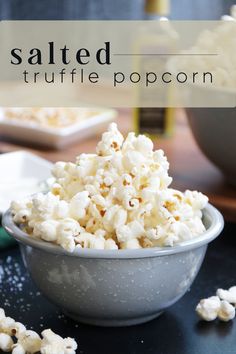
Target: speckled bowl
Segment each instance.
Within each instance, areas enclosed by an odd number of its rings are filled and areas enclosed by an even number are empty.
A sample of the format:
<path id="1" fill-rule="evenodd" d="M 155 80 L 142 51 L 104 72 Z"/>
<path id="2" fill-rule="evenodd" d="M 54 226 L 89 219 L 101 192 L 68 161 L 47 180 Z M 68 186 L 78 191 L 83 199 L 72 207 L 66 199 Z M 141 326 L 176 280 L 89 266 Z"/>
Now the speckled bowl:
<path id="1" fill-rule="evenodd" d="M 20 242 L 24 262 L 35 282 L 44 295 L 63 310 L 69 316 L 78 321 L 99 326 L 125 326 L 139 324 L 153 319 L 183 296 L 192 283 L 200 268 L 209 242 L 218 236 L 222 230 L 224 222 L 220 213 L 213 206 L 208 205 L 204 211 L 204 221 L 207 231 L 199 237 L 182 243 L 174 247 L 155 248 L 132 250 L 103 250 L 81 249 L 71 254 L 60 247 L 43 241 L 32 239 L 16 226 L 9 211 L 4 214 L 2 222 L 7 232 Z"/>

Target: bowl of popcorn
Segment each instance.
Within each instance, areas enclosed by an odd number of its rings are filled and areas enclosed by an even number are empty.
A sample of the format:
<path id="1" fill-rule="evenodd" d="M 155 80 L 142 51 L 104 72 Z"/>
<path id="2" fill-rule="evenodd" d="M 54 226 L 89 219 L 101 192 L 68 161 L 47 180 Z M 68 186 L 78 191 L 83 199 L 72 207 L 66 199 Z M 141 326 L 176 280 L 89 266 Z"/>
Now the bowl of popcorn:
<path id="1" fill-rule="evenodd" d="M 169 164 L 162 150 L 153 151 L 153 142 L 144 135 L 135 136 L 132 132 L 125 139 L 113 122 L 103 134 L 94 154 L 80 154 L 74 162 L 56 162 L 52 171 L 55 181 L 47 194 L 39 193 L 19 201 L 13 201 L 10 209 L 3 215 L 3 226 L 20 243 L 24 262 L 36 284 L 45 296 L 58 306 L 69 316 L 78 321 L 90 324 L 104 326 L 124 326 L 142 323 L 157 317 L 160 313 L 180 299 L 190 287 L 200 268 L 209 242 L 219 235 L 223 227 L 223 219 L 220 213 L 208 203 L 208 198 L 201 193 L 187 190 L 183 193 L 169 187 L 172 179 L 168 174 Z"/>

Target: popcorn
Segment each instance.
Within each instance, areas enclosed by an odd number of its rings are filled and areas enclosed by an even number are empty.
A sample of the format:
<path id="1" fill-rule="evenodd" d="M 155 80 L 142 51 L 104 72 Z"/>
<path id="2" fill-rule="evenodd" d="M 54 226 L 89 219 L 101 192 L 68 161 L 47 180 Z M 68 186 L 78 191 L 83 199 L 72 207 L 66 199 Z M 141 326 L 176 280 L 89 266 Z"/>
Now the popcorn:
<path id="1" fill-rule="evenodd" d="M 35 353 L 40 351 L 41 345 L 41 339 L 39 335 L 35 332 L 31 330 L 27 330 L 22 333 L 19 334 L 17 344 L 14 345 L 13 354 L 14 354 L 18 352 L 27 353 Z"/>
<path id="2" fill-rule="evenodd" d="M 95 237 L 97 236 L 87 232 L 82 233 L 77 237 L 76 238 L 76 242 L 77 242 L 84 248 L 105 249 L 105 239 L 102 237 Z"/>
<path id="3" fill-rule="evenodd" d="M 222 321 L 226 322 L 232 320 L 235 316 L 235 307 L 234 307 L 227 301 L 223 300 L 222 302 L 221 300 L 221 305 L 219 310 L 218 313 L 218 318 Z"/>
<path id="4" fill-rule="evenodd" d="M 66 176 L 65 167 L 66 167 L 66 163 L 61 161 L 59 161 L 55 163 L 52 169 L 52 174 L 55 178 L 60 179 L 58 178 L 62 178 Z"/>
<path id="5" fill-rule="evenodd" d="M 13 335 L 17 338 L 19 338 L 19 337 L 22 333 L 26 331 L 26 327 L 21 323 L 19 322 L 15 322 L 11 327 L 11 335 Z"/>
<path id="6" fill-rule="evenodd" d="M 103 133 L 102 138 L 102 139 L 98 144 L 96 150 L 97 154 L 101 156 L 108 156 L 120 150 L 124 139 L 121 133 L 118 131 L 117 126 L 114 122 L 110 126 L 110 127 L 108 132 Z"/>
<path id="7" fill-rule="evenodd" d="M 51 128 L 61 128 L 66 127 L 71 125 L 89 118 L 96 114 L 96 112 L 92 110 L 86 108 L 60 107 L 24 107 L 16 107 L 12 108 L 9 107 L 2 109 L 5 118 L 10 120 L 23 121 L 28 124 L 34 125 Z"/>
<path id="8" fill-rule="evenodd" d="M 49 329 L 42 331 L 42 338 L 43 336 L 41 347 L 41 353 L 44 354 L 74 354 L 77 348 L 77 345 L 75 341 L 71 338 L 66 338 L 64 339 Z"/>
<path id="9" fill-rule="evenodd" d="M 37 353 L 46 354 L 74 354 L 77 348 L 77 344 L 74 339 L 68 337 L 64 339 L 60 336 L 56 334 L 50 329 L 44 330 L 41 334 L 42 338 L 34 331 L 25 329 L 27 328 L 22 324 L 9 317 L 6 317 L 4 310 L 0 308 L 0 350 L 7 352 L 12 352 L 12 354 L 33 354 Z M 13 338 L 17 340 L 14 344 Z"/>
<path id="10" fill-rule="evenodd" d="M 11 337 L 10 336 L 10 335 L 4 333 L 0 333 L 0 350 L 5 351 L 3 352 L 7 352 L 11 351 L 11 349 L 14 343 Z"/>
<path id="11" fill-rule="evenodd" d="M 187 191 L 182 193 L 169 187 L 172 179 L 168 174 L 169 164 L 162 150 L 153 151 L 153 143 L 148 137 L 141 135 L 136 137 L 134 133 L 129 133 L 125 140 L 119 131 L 116 124 L 112 123 L 104 134 L 96 149 L 97 154 L 80 154 L 74 163 L 70 162 L 56 162 L 52 172 L 56 180 L 47 194 L 39 193 L 22 201 L 12 202 L 11 207 L 15 223 L 19 224 L 31 237 L 38 238 L 59 245 L 70 252 L 83 248 L 106 249 L 129 249 L 138 248 L 172 246 L 180 242 L 196 237 L 205 231 L 205 227 L 202 221 L 202 212 L 208 201 L 207 197 L 195 191 Z"/>
<path id="12" fill-rule="evenodd" d="M 84 191 L 76 194 L 71 200 L 69 204 L 70 214 L 74 219 L 79 220 L 85 217 L 86 213 L 86 209 L 89 205 L 90 202 L 89 193 L 88 191 Z"/>
<path id="13" fill-rule="evenodd" d="M 8 317 L 5 315 L 5 311 L 1 308 L 0 309 L 0 333 L 3 333 L 11 336 L 15 335 L 14 336 L 18 337 L 18 335 L 26 330 L 25 326 L 22 324 L 18 322 L 14 322 L 16 321 L 10 317 Z"/>
<path id="14" fill-rule="evenodd" d="M 70 252 L 74 251 L 75 246 L 75 242 L 74 240 L 76 236 L 80 233 L 81 229 L 79 223 L 75 220 L 71 218 L 67 218 L 60 221 L 58 226 L 57 229 L 57 243 Z"/>
<path id="15" fill-rule="evenodd" d="M 234 305 L 235 307 L 236 305 L 236 286 L 232 286 L 234 287 L 229 288 L 229 290 L 218 289 L 217 291 L 217 295 L 220 299 L 225 300 Z"/>
<path id="16" fill-rule="evenodd" d="M 10 335 L 12 334 L 12 326 L 14 326 L 15 322 L 11 317 L 6 317 L 4 312 L 3 315 L 1 319 L 0 320 L 0 333 L 4 333 Z"/>
<path id="17" fill-rule="evenodd" d="M 12 353 L 13 354 L 25 354 L 25 351 L 23 347 L 19 345 L 16 345 L 11 348 L 13 348 Z"/>
<path id="18" fill-rule="evenodd" d="M 123 226 L 118 227 L 116 231 L 119 242 L 125 242 L 130 240 L 135 239 L 141 238 L 145 233 L 145 231 L 141 223 L 136 220 L 131 222 L 126 225 L 121 225 Z"/>
<path id="19" fill-rule="evenodd" d="M 106 249 L 113 250 L 117 250 L 118 248 L 118 247 L 116 243 L 113 239 L 109 239 L 105 240 L 104 248 Z"/>
<path id="20" fill-rule="evenodd" d="M 197 313 L 203 320 L 208 321 L 212 321 L 216 319 L 221 306 L 221 304 L 220 300 L 217 296 L 213 296 L 206 299 L 202 299 L 198 305 L 197 304 L 196 311 Z"/>
<path id="21" fill-rule="evenodd" d="M 217 290 L 216 295 L 200 301 L 196 308 L 197 314 L 203 319 L 207 321 L 212 321 L 218 318 L 222 321 L 228 321 L 232 320 L 235 316 L 236 296 L 236 286 L 232 286 L 229 290 L 219 289 Z"/>
<path id="22" fill-rule="evenodd" d="M 126 224 L 128 214 L 126 210 L 121 207 L 121 208 L 117 210 L 116 215 L 115 213 L 113 221 L 114 225 L 114 227 L 115 231 L 119 227 Z"/>
<path id="23" fill-rule="evenodd" d="M 34 227 L 33 232 L 34 230 L 34 236 L 37 236 L 35 237 L 40 238 L 46 241 L 50 241 L 52 242 L 57 240 L 57 231 L 58 221 L 54 220 L 46 220 L 35 224 Z"/>
<path id="24" fill-rule="evenodd" d="M 121 249 L 135 249 L 142 248 L 138 240 L 136 239 L 131 239 L 124 242 L 121 242 Z"/>
<path id="25" fill-rule="evenodd" d="M 28 201 L 29 200 L 24 200 L 20 201 L 13 201 L 11 205 L 15 212 L 14 218 L 14 222 L 19 224 L 22 223 L 26 222 L 28 220 L 31 213 L 30 209 L 31 205 L 27 205 Z"/>

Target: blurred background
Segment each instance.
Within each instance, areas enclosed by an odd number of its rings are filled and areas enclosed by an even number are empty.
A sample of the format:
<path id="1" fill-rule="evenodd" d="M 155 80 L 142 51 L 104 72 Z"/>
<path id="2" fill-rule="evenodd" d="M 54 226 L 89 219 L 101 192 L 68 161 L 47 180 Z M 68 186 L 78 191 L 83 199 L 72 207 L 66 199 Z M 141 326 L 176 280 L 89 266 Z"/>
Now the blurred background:
<path id="1" fill-rule="evenodd" d="M 236 221 L 236 158 L 235 137 L 236 131 L 235 116 L 236 108 L 228 109 L 207 108 L 203 109 L 175 109 L 167 107 L 108 110 L 91 112 L 82 110 L 74 111 L 59 109 L 49 109 L 45 107 L 24 110 L 18 108 L 6 111 L 0 107 L 0 160 L 6 160 L 6 167 L 0 166 L 0 170 L 6 171 L 6 179 L 8 182 L 8 169 L 10 156 L 4 157 L 4 153 L 10 153 L 20 150 L 31 152 L 52 162 L 60 160 L 71 161 L 80 153 L 94 151 L 101 132 L 105 130 L 109 122 L 116 120 L 120 129 L 124 133 L 131 131 L 148 134 L 152 137 L 156 148 L 162 148 L 167 155 L 171 168 L 171 174 L 174 178 L 173 187 L 183 190 L 187 188 L 192 189 L 197 189 L 207 194 L 213 204 L 223 212 L 228 221 Z M 152 20 L 160 20 L 163 16 L 173 20 L 220 20 L 223 15 L 230 15 L 226 19 L 236 20 L 236 7 L 231 8 L 235 0 L 57 0 L 0 0 L 0 20 L 7 20 Z M 170 51 L 172 40 L 169 32 L 162 33 L 155 44 L 155 51 L 162 51 L 165 42 L 166 52 Z M 0 184 L 5 191 L 5 185 L 0 173 Z M 13 160 L 23 158 L 13 154 Z M 0 192 L 0 213 L 2 195 Z M 225 84 L 219 87 L 224 91 Z M 235 38 L 230 31 L 230 37 Z M 224 119 L 227 115 L 227 125 Z M 167 63 L 163 60 L 163 67 Z M 223 140 L 225 144 L 218 144 Z M 8 186 L 12 191 L 12 184 Z M 18 176 L 16 172 L 11 175 Z M 16 166 L 15 162 L 11 164 Z"/>
<path id="2" fill-rule="evenodd" d="M 143 19 L 145 15 L 144 8 L 144 0 L 58 0 L 0 0 L 0 14 L 1 20 L 56 20 L 60 19 L 77 20 L 95 19 L 108 20 L 134 20 Z M 178 20 L 218 20 L 222 14 L 228 13 L 229 8 L 233 4 L 233 0 L 172 0 L 171 9 L 171 18 Z"/>

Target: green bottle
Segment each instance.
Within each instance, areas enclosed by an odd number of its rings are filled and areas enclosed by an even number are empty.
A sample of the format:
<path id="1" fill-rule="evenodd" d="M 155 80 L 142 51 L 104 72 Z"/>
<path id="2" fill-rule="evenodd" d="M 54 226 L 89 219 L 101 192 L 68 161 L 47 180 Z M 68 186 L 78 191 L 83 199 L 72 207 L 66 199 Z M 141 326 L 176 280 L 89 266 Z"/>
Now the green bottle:
<path id="1" fill-rule="evenodd" d="M 146 134 L 154 138 L 157 136 L 171 136 L 173 132 L 174 120 L 174 109 L 167 107 L 138 107 L 133 109 L 134 129 L 137 134 Z M 139 47 L 142 52 L 146 52 L 150 51 L 150 45 L 155 53 L 163 53 L 163 49 L 167 52 L 172 52 L 176 45 L 176 38 L 173 38 L 172 34 L 165 31 L 162 33 L 146 33 L 146 39 L 142 35 L 141 43 L 139 43 Z M 167 20 L 170 14 L 170 0 L 146 0 L 145 4 L 146 20 L 158 21 Z M 151 60 L 155 60 L 155 57 L 139 57 L 138 69 L 142 71 L 142 66 L 144 67 L 149 59 L 148 65 L 151 65 Z M 163 69 L 166 62 L 166 57 L 163 57 Z M 161 60 L 159 56 L 158 60 Z"/>

